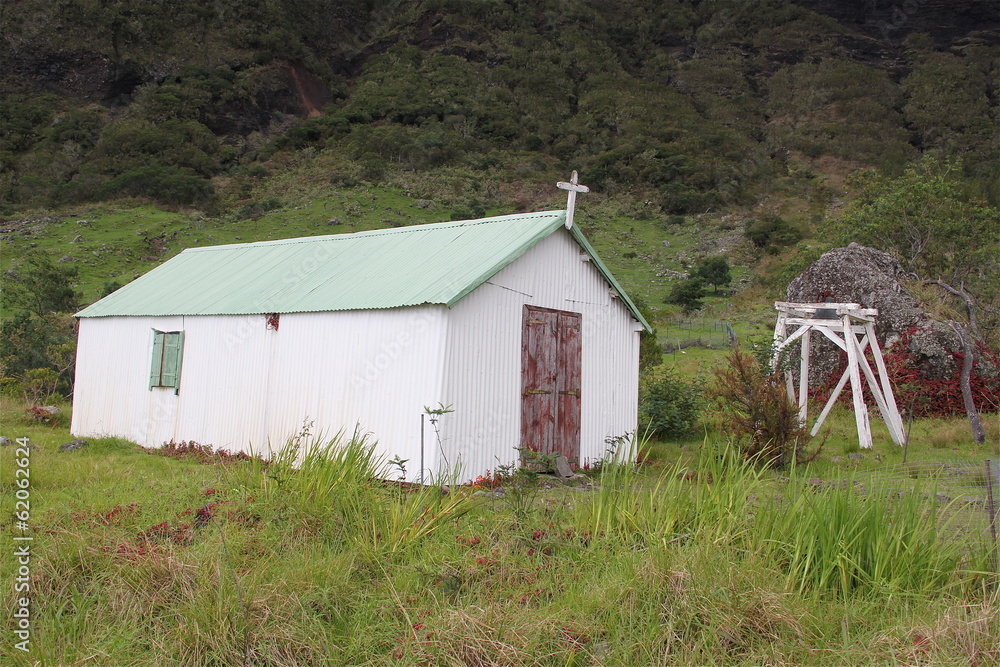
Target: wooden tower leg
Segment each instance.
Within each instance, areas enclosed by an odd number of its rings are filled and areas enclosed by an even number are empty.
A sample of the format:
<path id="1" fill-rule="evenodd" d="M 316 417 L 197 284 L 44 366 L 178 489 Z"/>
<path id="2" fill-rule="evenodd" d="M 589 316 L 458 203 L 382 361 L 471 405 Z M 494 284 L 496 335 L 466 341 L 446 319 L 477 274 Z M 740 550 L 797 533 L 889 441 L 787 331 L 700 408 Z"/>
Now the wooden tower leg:
<path id="1" fill-rule="evenodd" d="M 786 322 L 784 313 L 779 313 L 775 328 L 772 349 L 771 367 L 773 371 L 777 372 L 780 360 L 782 345 L 788 337 Z M 790 401 L 794 403 L 796 400 L 792 378 L 789 371 L 783 372 L 785 379 L 787 393 Z"/>
<path id="2" fill-rule="evenodd" d="M 808 386 L 810 355 L 810 333 L 807 329 L 802 336 L 800 357 L 801 357 L 800 367 L 799 390 L 798 402 L 799 410 L 799 421 L 801 425 L 805 425 L 807 421 L 808 401 Z"/>
<path id="3" fill-rule="evenodd" d="M 772 353 L 771 360 L 771 369 L 776 371 L 780 355 L 779 347 L 784 341 L 787 336 L 787 333 L 784 313 L 779 313 L 775 327 L 771 349 Z"/>
<path id="4" fill-rule="evenodd" d="M 883 393 L 886 408 L 883 417 L 889 427 L 889 431 L 893 436 L 893 441 L 901 447 L 904 443 L 905 436 L 902 419 L 899 413 L 893 390 L 890 382 L 887 369 L 875 333 L 873 323 L 866 323 L 866 329 L 879 377 L 879 384 Z"/>
<path id="5" fill-rule="evenodd" d="M 859 443 L 862 448 L 869 449 L 873 447 L 866 405 L 864 401 L 859 362 L 858 358 L 859 350 L 858 342 L 852 327 L 851 318 L 845 314 L 843 318 L 844 334 L 848 359 L 848 371 L 850 375 L 852 398 L 859 438 Z"/>

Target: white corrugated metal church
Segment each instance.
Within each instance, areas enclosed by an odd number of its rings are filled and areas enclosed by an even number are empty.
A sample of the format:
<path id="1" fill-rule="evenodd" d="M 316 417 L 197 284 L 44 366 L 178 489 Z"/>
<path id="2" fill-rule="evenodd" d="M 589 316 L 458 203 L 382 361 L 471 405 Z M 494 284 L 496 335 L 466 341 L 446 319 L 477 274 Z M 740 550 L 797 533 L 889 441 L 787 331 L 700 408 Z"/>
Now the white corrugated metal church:
<path id="1" fill-rule="evenodd" d="M 406 476 L 410 481 L 467 480 L 519 461 L 519 448 L 566 457 L 576 465 L 604 458 L 608 439 L 636 429 L 639 332 L 649 326 L 572 221 L 572 196 L 568 211 L 554 211 L 412 226 L 356 233 L 189 249 L 77 314 L 80 323 L 72 431 L 78 437 L 118 436 L 152 448 L 168 442 L 192 441 L 231 451 L 273 452 L 310 423 L 312 434 L 370 432 L 382 455 L 406 460 Z M 451 412 L 427 415 L 443 406 Z"/>

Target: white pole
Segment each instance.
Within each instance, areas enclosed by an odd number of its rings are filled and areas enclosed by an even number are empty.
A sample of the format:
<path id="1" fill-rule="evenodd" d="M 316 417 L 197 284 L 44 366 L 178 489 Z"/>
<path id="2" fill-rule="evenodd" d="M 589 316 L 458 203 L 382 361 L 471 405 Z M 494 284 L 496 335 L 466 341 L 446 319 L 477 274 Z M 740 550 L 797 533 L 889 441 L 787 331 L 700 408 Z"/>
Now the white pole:
<path id="1" fill-rule="evenodd" d="M 799 420 L 800 424 L 805 425 L 807 420 L 808 402 L 808 385 L 810 354 L 810 332 L 807 328 L 801 339 L 801 354 L 798 403 L 799 407 Z"/>
<path id="2" fill-rule="evenodd" d="M 883 416 L 887 424 L 891 422 L 895 424 L 895 429 L 899 436 L 898 440 L 894 438 L 895 443 L 901 446 L 905 440 L 903 425 L 888 375 L 883 356 L 876 338 L 873 323 L 866 323 L 866 330 L 870 340 L 874 359 L 879 375 L 879 383 L 883 392 L 887 409 Z M 890 432 L 894 431 L 890 427 Z"/>
<path id="3" fill-rule="evenodd" d="M 859 443 L 862 448 L 869 449 L 873 447 L 868 419 L 867 408 L 863 399 L 863 390 L 861 382 L 858 355 L 858 343 L 853 331 L 850 316 L 846 314 L 842 318 L 844 329 L 844 333 L 847 350 L 853 404 L 859 437 Z"/>

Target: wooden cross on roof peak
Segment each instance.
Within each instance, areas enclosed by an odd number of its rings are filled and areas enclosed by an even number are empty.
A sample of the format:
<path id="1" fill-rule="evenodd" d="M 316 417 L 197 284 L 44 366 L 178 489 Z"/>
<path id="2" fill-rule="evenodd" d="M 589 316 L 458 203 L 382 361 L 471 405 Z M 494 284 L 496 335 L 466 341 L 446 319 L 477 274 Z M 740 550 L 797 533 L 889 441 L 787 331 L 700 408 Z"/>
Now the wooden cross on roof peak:
<path id="1" fill-rule="evenodd" d="M 556 184 L 558 188 L 568 191 L 568 198 L 566 210 L 566 220 L 565 225 L 566 229 L 571 229 L 573 225 L 573 220 L 575 209 L 575 202 L 577 193 L 589 193 L 589 187 L 579 184 L 578 172 L 574 170 L 571 177 L 570 182 L 559 182 Z"/>

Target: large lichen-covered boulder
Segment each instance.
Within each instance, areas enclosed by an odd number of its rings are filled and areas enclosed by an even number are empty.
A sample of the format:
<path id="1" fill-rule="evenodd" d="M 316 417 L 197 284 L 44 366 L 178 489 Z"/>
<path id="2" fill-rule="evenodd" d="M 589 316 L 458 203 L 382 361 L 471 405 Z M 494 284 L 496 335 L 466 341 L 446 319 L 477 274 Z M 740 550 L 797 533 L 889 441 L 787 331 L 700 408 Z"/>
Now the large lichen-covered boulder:
<path id="1" fill-rule="evenodd" d="M 826 253 L 791 282 L 787 289 L 787 300 L 793 302 L 821 302 L 828 298 L 836 302 L 855 302 L 865 307 L 879 309 L 876 321 L 876 334 L 883 351 L 904 339 L 913 361 L 919 365 L 923 378 L 935 380 L 951 377 L 958 366 L 952 353 L 961 349 L 959 338 L 948 325 L 931 319 L 924 311 L 917 300 L 904 286 L 903 280 L 916 277 L 907 274 L 893 257 L 880 251 L 853 243 L 845 248 L 837 248 Z M 824 337 L 814 335 L 810 355 L 810 385 L 823 386 L 841 366 L 841 351 Z"/>

